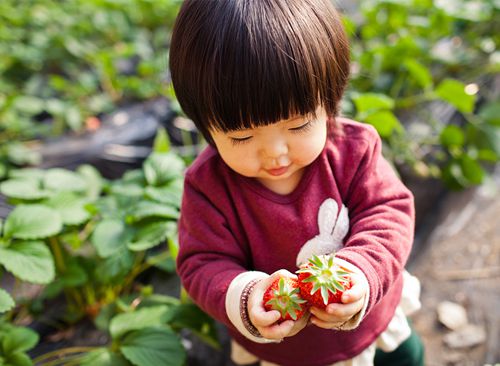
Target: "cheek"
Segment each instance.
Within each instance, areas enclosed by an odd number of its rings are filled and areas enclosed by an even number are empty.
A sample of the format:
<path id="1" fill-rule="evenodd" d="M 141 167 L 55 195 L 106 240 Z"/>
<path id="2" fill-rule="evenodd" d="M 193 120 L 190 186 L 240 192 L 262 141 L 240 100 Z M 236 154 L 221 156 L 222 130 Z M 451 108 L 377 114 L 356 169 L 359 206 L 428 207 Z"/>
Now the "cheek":
<path id="1" fill-rule="evenodd" d="M 231 148 L 227 150 L 223 149 L 219 150 L 221 157 L 230 168 L 240 174 L 246 176 L 251 176 L 256 173 L 259 168 L 259 162 L 255 158 L 252 151 L 248 151 L 251 149 L 247 149 L 240 147 L 236 148 Z"/>

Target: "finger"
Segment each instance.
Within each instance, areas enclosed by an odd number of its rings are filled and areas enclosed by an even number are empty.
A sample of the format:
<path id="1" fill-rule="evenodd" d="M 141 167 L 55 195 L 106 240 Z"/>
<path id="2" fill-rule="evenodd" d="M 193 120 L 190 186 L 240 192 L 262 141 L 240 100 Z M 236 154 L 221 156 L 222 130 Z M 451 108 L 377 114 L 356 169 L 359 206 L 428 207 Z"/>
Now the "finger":
<path id="1" fill-rule="evenodd" d="M 333 317 L 335 319 L 342 319 L 346 320 L 349 319 L 356 314 L 361 310 L 363 305 L 363 301 L 357 301 L 352 303 L 344 304 L 329 304 L 327 307 L 325 312 L 327 313 L 329 317 Z"/>
<path id="2" fill-rule="evenodd" d="M 257 327 L 266 327 L 271 325 L 278 321 L 281 317 L 280 311 L 275 310 L 265 311 L 265 309 L 260 307 L 256 307 L 249 316 L 252 323 Z"/>
<path id="3" fill-rule="evenodd" d="M 326 322 L 343 322 L 349 319 L 360 311 L 364 302 L 360 301 L 355 303 L 343 304 L 334 303 L 336 304 L 330 304 L 324 309 L 320 309 L 315 307 L 311 309 L 311 313 L 319 319 Z"/>
<path id="4" fill-rule="evenodd" d="M 311 319 L 311 323 L 314 325 L 324 329 L 340 329 L 340 328 L 344 323 L 343 321 L 335 322 L 328 322 L 320 319 L 314 316 L 312 316 Z"/>
<path id="5" fill-rule="evenodd" d="M 258 330 L 264 338 L 273 339 L 282 339 L 289 335 L 294 325 L 294 321 L 288 320 L 279 324 L 275 324 Z"/>
<path id="6" fill-rule="evenodd" d="M 355 302 L 362 299 L 366 293 L 366 285 L 356 273 L 351 278 L 353 283 L 352 287 L 344 292 L 341 298 L 341 302 L 345 304 Z"/>

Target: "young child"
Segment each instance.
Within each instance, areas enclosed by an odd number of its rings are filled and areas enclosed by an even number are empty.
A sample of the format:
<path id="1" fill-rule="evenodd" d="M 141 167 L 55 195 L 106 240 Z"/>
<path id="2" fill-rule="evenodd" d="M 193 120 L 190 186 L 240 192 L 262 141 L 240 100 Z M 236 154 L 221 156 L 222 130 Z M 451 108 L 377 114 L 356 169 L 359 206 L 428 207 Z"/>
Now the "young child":
<path id="1" fill-rule="evenodd" d="M 423 365 L 423 350 L 417 336 L 411 330 L 404 315 L 418 307 L 418 281 L 403 270 L 413 241 L 414 221 L 413 198 L 381 155 L 381 142 L 375 130 L 370 126 L 336 116 L 349 73 L 349 49 L 340 18 L 329 0 L 185 0 L 175 23 L 170 50 L 170 70 L 177 97 L 184 111 L 195 123 L 209 144 L 186 172 L 179 230 L 178 272 L 185 288 L 195 302 L 209 314 L 226 325 L 234 340 L 232 355 L 235 363 L 294 366 L 358 365 Z M 297 321 L 276 322 L 280 315 L 277 311 L 265 311 L 262 300 L 265 289 L 279 276 L 295 277 L 294 273 L 310 256 L 335 253 L 335 261 L 354 273 L 352 288 L 344 293 L 341 304 L 331 304 L 324 310 L 312 307 L 309 315 Z"/>

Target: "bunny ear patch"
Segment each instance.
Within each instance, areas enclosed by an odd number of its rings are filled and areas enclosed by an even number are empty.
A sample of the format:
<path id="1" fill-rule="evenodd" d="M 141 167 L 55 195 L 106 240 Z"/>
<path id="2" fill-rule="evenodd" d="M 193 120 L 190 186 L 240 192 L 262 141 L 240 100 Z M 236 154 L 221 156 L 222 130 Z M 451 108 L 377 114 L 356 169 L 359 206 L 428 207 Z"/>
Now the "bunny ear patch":
<path id="1" fill-rule="evenodd" d="M 313 255 L 331 254 L 342 248 L 344 238 L 347 234 L 349 230 L 349 223 L 348 210 L 346 206 L 342 205 L 340 212 L 338 212 L 338 205 L 335 200 L 328 198 L 321 205 L 318 212 L 318 218 L 319 234 L 307 241 L 302 247 L 297 257 L 296 262 L 297 266 L 299 266 L 307 261 Z"/>
<path id="2" fill-rule="evenodd" d="M 319 236 L 324 238 L 329 237 L 333 233 L 337 218 L 338 210 L 338 205 L 336 201 L 328 197 L 321 205 L 319 209 L 318 216 Z"/>

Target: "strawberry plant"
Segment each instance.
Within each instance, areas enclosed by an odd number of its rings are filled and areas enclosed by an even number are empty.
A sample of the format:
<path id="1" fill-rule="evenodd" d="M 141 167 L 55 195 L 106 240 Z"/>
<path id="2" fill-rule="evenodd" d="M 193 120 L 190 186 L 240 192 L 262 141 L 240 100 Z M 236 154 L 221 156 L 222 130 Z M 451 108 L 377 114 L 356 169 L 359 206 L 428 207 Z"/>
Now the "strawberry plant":
<path id="1" fill-rule="evenodd" d="M 356 23 L 346 18 L 346 24 L 351 33 L 353 62 L 351 82 L 344 105 L 344 113 L 356 119 L 373 125 L 384 139 L 387 156 L 399 167 L 410 166 L 417 175 L 425 177 L 440 177 L 452 188 L 461 188 L 481 183 L 486 176 L 485 165 L 497 162 L 500 156 L 500 134 L 498 118 L 499 105 L 492 85 L 499 70 L 498 45 L 499 39 L 493 30 L 497 28 L 498 5 L 490 1 L 475 1 L 473 6 L 462 0 L 451 3 L 437 0 L 413 0 L 397 2 L 391 0 L 361 1 L 362 17 Z M 440 109 L 447 108 L 451 113 L 437 113 Z"/>
<path id="2" fill-rule="evenodd" d="M 144 161 L 142 169 L 130 170 L 118 181 L 106 181 L 92 166 L 84 165 L 73 171 L 58 168 L 46 170 L 24 169 L 9 171 L 9 178 L 0 184 L 0 191 L 14 208 L 0 225 L 0 276 L 4 270 L 14 276 L 18 282 L 32 283 L 40 286 L 39 295 L 32 299 L 22 299 L 16 293 L 16 287 L 10 292 L 0 289 L 0 310 L 12 324 L 23 322 L 28 311 L 34 316 L 44 312 L 45 305 L 64 297 L 65 310 L 59 321 L 74 323 L 85 317 L 95 320 L 101 330 L 110 334 L 112 342 L 108 350 L 99 350 L 100 360 L 111 352 L 110 365 L 119 359 L 124 364 L 146 365 L 148 357 L 153 357 L 155 364 L 182 365 L 185 355 L 177 332 L 186 327 L 211 344 L 216 345 L 213 322 L 194 305 L 172 297 L 155 294 L 152 288 L 141 283 L 140 278 L 147 271 L 154 268 L 172 273 L 175 269 L 177 222 L 182 191 L 182 176 L 185 165 L 182 159 L 168 150 L 169 146 L 165 133 L 159 133 L 153 153 Z M 56 352 L 72 354 L 75 350 L 69 349 Z M 172 363 L 163 363 L 168 358 Z M 41 360 L 51 359 L 49 355 Z"/>

